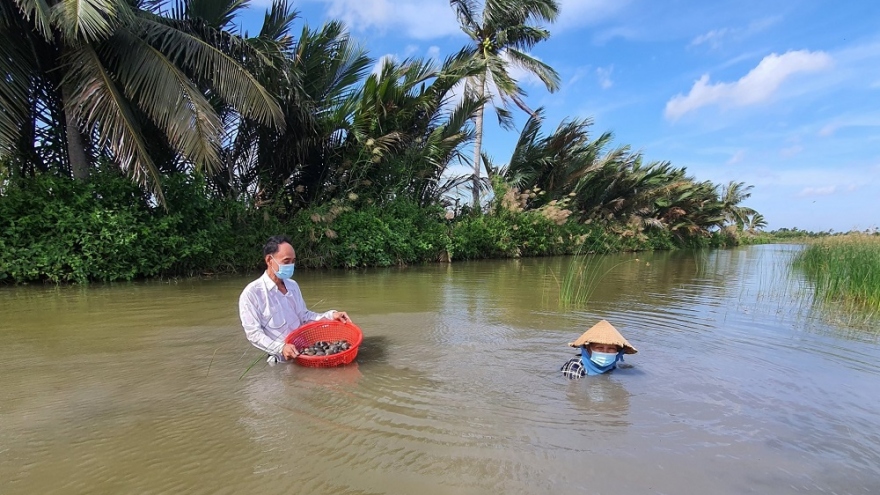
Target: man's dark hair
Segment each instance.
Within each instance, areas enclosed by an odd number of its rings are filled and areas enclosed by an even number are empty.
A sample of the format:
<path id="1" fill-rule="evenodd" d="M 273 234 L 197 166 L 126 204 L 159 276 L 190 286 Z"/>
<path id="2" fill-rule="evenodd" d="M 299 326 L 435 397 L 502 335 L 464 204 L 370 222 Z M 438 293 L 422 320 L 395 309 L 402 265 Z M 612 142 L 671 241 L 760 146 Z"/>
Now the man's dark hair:
<path id="1" fill-rule="evenodd" d="M 269 255 L 273 255 L 278 252 L 280 245 L 284 243 L 292 244 L 290 239 L 286 236 L 282 235 L 277 235 L 269 238 L 265 244 L 263 248 L 263 252 L 264 256 Z"/>

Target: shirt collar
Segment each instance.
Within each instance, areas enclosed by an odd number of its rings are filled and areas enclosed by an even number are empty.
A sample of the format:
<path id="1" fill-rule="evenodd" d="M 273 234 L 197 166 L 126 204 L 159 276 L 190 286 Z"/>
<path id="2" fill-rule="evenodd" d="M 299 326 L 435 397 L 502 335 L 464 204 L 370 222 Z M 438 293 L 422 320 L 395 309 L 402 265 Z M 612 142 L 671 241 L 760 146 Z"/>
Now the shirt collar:
<path id="1" fill-rule="evenodd" d="M 260 278 L 263 282 L 264 285 L 268 291 L 273 291 L 271 290 L 279 291 L 278 287 L 275 283 L 270 277 L 268 273 L 268 267 L 263 273 Z M 287 281 L 283 280 L 282 281 L 287 287 Z"/>

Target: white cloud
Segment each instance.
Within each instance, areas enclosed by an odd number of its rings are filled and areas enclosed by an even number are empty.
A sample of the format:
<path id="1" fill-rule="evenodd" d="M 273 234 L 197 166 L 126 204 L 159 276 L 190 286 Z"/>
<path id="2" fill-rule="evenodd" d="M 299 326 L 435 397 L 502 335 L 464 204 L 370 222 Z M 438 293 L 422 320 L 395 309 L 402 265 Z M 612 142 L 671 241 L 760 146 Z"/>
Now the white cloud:
<path id="1" fill-rule="evenodd" d="M 727 28 L 713 30 L 698 36 L 692 40 L 689 46 L 696 46 L 707 43 L 714 48 L 720 46 L 721 39 L 731 32 L 731 29 Z"/>
<path id="2" fill-rule="evenodd" d="M 440 49 L 438 46 L 434 45 L 429 47 L 426 53 L 426 57 L 429 59 L 438 60 L 439 62 L 440 56 Z"/>
<path id="3" fill-rule="evenodd" d="M 828 196 L 834 194 L 837 190 L 837 186 L 824 186 L 820 187 L 807 187 L 801 190 L 797 195 L 797 197 L 805 197 Z"/>
<path id="4" fill-rule="evenodd" d="M 833 135 L 837 130 L 840 127 L 839 124 L 834 123 L 828 124 L 823 127 L 817 134 L 821 137 L 828 137 Z"/>
<path id="5" fill-rule="evenodd" d="M 745 157 L 745 151 L 743 150 L 737 150 L 726 163 L 730 165 L 736 164 L 742 162 Z"/>
<path id="6" fill-rule="evenodd" d="M 709 31 L 694 38 L 688 46 L 693 47 L 706 44 L 715 49 L 720 47 L 723 41 L 732 39 L 736 41 L 768 29 L 782 20 L 781 16 L 761 18 L 752 22 L 746 28 L 732 28 L 726 27 Z"/>
<path id="7" fill-rule="evenodd" d="M 409 57 L 415 53 L 419 50 L 419 45 L 410 44 L 405 47 L 405 48 L 403 56 L 405 58 Z"/>
<path id="8" fill-rule="evenodd" d="M 397 30 L 409 38 L 425 40 L 461 33 L 455 14 L 447 1 L 437 0 L 424 1 L 416 0 L 317 0 L 326 5 L 326 13 L 328 17 L 342 20 L 353 32 L 363 32 L 369 30 Z"/>
<path id="9" fill-rule="evenodd" d="M 837 133 L 837 130 L 851 128 L 873 128 L 880 127 L 880 117 L 869 110 L 866 114 L 857 114 L 853 113 L 839 116 L 822 127 L 817 133 L 819 137 L 829 137 Z"/>
<path id="10" fill-rule="evenodd" d="M 612 87 L 613 83 L 611 76 L 613 69 L 613 65 L 606 68 L 600 67 L 595 70 L 599 79 L 599 83 L 602 89 L 608 89 Z"/>
<path id="11" fill-rule="evenodd" d="M 832 67 L 833 59 L 825 52 L 812 52 L 805 50 L 798 50 L 778 55 L 774 53 L 763 58 L 757 66 L 739 80 L 731 83 L 711 83 L 708 74 L 703 75 L 693 86 L 687 96 L 679 94 L 668 101 L 664 112 L 668 120 L 676 120 L 685 114 L 705 106 L 714 105 L 725 107 L 739 107 L 753 105 L 767 101 L 772 98 L 783 82 L 794 74 L 820 71 Z"/>
<path id="12" fill-rule="evenodd" d="M 802 152 L 804 148 L 800 145 L 797 144 L 792 146 L 784 148 L 780 151 L 780 156 L 784 158 L 790 158 Z"/>
<path id="13" fill-rule="evenodd" d="M 589 74 L 589 66 L 585 66 L 583 67 L 579 67 L 575 70 L 573 76 L 562 86 L 572 86 L 577 82 L 581 80 L 587 75 Z"/>
<path id="14" fill-rule="evenodd" d="M 748 34 L 760 32 L 766 30 L 782 21 L 785 18 L 782 16 L 772 16 L 759 19 L 751 22 L 746 30 Z"/>
<path id="15" fill-rule="evenodd" d="M 631 0 L 559 0 L 560 14 L 555 25 L 563 29 L 570 27 L 574 27 L 595 24 L 614 16 L 616 14 L 627 7 Z"/>
<path id="16" fill-rule="evenodd" d="M 377 60 L 371 72 L 372 74 L 377 75 L 381 74 L 383 68 L 386 63 L 393 62 L 397 61 L 397 58 L 395 54 L 385 54 Z"/>

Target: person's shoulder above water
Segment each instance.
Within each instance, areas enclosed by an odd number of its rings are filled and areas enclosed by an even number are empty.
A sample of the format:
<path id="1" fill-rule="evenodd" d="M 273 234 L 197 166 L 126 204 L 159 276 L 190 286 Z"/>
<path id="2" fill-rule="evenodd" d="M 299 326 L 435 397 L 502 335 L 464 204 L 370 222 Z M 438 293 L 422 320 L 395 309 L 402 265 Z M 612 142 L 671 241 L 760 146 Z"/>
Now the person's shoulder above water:
<path id="1" fill-rule="evenodd" d="M 580 378 L 586 375 L 586 371 L 581 360 L 581 356 L 578 355 L 565 363 L 560 369 L 560 370 L 565 377 L 571 379 L 575 379 Z"/>
<path id="2" fill-rule="evenodd" d="M 240 295 L 240 301 L 250 298 L 255 298 L 260 299 L 265 297 L 264 294 L 274 288 L 278 289 L 265 272 L 262 275 L 249 283 L 244 287 Z"/>
<path id="3" fill-rule="evenodd" d="M 568 345 L 579 349 L 581 355 L 571 359 L 562 366 L 560 370 L 565 376 L 571 379 L 579 378 L 588 375 L 596 375 L 605 373 L 617 368 L 617 364 L 624 361 L 623 354 L 634 354 L 638 352 L 621 334 L 615 327 L 605 320 L 601 320 L 585 332 L 577 339 Z"/>
<path id="4" fill-rule="evenodd" d="M 246 291 L 257 289 L 267 289 L 274 285 L 274 283 L 265 270 L 259 277 L 251 281 L 243 290 Z"/>

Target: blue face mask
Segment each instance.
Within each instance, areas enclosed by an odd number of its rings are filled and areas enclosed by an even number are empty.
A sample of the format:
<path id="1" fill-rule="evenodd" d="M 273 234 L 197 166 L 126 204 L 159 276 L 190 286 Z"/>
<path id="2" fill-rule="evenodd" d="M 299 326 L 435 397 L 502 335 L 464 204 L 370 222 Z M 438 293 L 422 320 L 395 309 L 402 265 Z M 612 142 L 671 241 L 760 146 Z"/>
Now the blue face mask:
<path id="1" fill-rule="evenodd" d="M 622 361 L 623 350 L 618 354 L 609 354 L 593 352 L 591 357 L 586 348 L 582 346 L 581 351 L 581 361 L 587 375 L 599 375 L 614 369 L 617 367 L 617 360 Z M 600 366 L 593 360 L 592 356 L 602 355 L 603 354 L 612 356 L 615 358 L 609 364 Z M 599 360 L 607 363 L 607 358 L 603 358 Z"/>
<path id="2" fill-rule="evenodd" d="M 618 353 L 607 353 L 592 351 L 590 356 L 590 360 L 598 366 L 603 367 L 613 364 L 617 361 Z"/>
<path id="3" fill-rule="evenodd" d="M 279 267 L 279 269 L 275 273 L 278 278 L 283 279 L 290 279 L 294 273 L 295 263 L 287 264 L 281 264 L 277 262 L 274 257 L 271 259 L 275 260 Z"/>

